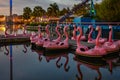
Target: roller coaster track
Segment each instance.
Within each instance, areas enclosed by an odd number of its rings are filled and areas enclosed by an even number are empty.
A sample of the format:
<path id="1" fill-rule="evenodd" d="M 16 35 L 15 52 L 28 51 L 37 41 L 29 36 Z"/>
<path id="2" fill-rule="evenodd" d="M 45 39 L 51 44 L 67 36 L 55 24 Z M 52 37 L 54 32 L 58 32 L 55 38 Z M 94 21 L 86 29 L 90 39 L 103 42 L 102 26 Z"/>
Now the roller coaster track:
<path id="1" fill-rule="evenodd" d="M 70 10 L 72 11 L 70 11 L 66 14 L 60 18 L 59 22 L 62 22 L 71 15 L 76 11 L 79 9 L 81 9 L 79 8 L 83 6 L 90 0 L 84 0 L 83 2 L 78 4 L 79 5 L 75 5 L 77 6 L 72 9 Z"/>

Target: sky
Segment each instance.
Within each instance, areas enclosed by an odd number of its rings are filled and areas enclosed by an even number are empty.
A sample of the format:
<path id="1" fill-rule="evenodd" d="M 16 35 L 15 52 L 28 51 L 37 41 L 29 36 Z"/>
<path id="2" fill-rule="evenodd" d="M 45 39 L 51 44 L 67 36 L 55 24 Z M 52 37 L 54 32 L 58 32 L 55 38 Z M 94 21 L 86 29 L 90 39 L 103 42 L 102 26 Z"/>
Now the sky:
<path id="1" fill-rule="evenodd" d="M 69 7 L 69 8 L 73 7 L 74 4 L 77 4 L 81 2 L 81 0 L 13 0 L 13 9 L 12 13 L 14 14 L 18 14 L 19 15 L 23 14 L 23 8 L 28 7 L 30 7 L 32 9 L 36 6 L 41 6 L 46 10 L 49 6 L 49 4 L 56 2 L 61 10 L 62 8 L 66 7 L 64 8 Z M 9 15 L 9 0 L 0 0 L 0 15 Z M 98 1 L 100 0 L 96 0 Z"/>

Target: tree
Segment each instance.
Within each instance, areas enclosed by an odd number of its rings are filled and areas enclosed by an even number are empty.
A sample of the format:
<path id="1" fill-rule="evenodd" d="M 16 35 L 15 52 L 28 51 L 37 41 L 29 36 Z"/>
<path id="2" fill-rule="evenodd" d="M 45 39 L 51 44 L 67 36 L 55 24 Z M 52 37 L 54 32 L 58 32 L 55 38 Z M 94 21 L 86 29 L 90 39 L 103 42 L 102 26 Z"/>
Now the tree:
<path id="1" fill-rule="evenodd" d="M 99 20 L 110 21 L 120 21 L 120 8 L 119 3 L 120 5 L 120 0 L 103 0 L 103 1 L 99 6 L 97 5 L 96 9 L 97 17 Z"/>
<path id="2" fill-rule="evenodd" d="M 64 14 L 69 12 L 70 11 L 69 8 L 65 9 L 67 8 L 63 8 L 59 13 L 60 16 L 64 15 Z"/>
<path id="3" fill-rule="evenodd" d="M 81 6 L 79 10 L 75 11 L 74 15 L 75 14 L 79 16 L 89 16 L 89 14 L 90 4 L 86 4 L 85 6 Z M 77 6 L 75 4 L 73 8 Z"/>
<path id="4" fill-rule="evenodd" d="M 45 14 L 45 10 L 40 6 L 35 6 L 33 10 L 33 16 L 38 17 L 40 17 L 44 15 Z"/>
<path id="5" fill-rule="evenodd" d="M 26 6 L 23 10 L 23 19 L 27 19 L 26 20 L 30 19 L 31 14 L 32 12 L 31 8 L 27 7 Z"/>
<path id="6" fill-rule="evenodd" d="M 49 7 L 47 9 L 47 14 L 48 16 L 52 16 L 52 13 L 51 15 L 52 11 L 52 9 L 53 8 Z"/>
<path id="7" fill-rule="evenodd" d="M 50 16 L 54 16 L 52 17 L 59 16 L 59 5 L 58 7 L 57 3 L 52 3 L 54 4 L 50 4 L 50 5 L 47 9 L 47 14 Z"/>

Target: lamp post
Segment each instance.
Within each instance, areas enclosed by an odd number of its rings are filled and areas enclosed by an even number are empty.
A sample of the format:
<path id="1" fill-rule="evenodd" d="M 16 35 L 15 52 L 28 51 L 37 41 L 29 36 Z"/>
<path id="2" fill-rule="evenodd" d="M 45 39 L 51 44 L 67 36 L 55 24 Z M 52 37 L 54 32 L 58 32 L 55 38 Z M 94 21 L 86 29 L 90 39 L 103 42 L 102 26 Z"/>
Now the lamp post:
<path id="1" fill-rule="evenodd" d="M 9 14 L 10 18 L 9 21 L 10 25 L 11 25 L 13 21 L 12 20 L 12 0 L 10 0 L 10 16 Z"/>
<path id="2" fill-rule="evenodd" d="M 93 0 L 91 0 L 90 11 L 90 16 L 95 16 L 96 14 L 94 6 Z"/>
<path id="3" fill-rule="evenodd" d="M 10 16 L 12 16 L 12 0 L 10 0 Z"/>

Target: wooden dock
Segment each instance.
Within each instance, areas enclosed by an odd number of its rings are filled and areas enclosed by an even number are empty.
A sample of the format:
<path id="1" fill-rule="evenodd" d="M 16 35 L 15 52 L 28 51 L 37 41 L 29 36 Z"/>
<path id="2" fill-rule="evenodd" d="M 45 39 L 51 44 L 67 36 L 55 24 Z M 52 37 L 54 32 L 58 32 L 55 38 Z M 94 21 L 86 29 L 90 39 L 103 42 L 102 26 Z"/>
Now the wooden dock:
<path id="1" fill-rule="evenodd" d="M 74 50 L 77 48 L 77 45 L 75 40 L 69 40 L 70 47 L 73 51 Z M 81 41 L 81 44 L 90 48 L 92 48 L 96 45 L 95 44 L 89 43 L 85 41 Z"/>
<path id="2" fill-rule="evenodd" d="M 17 43 L 30 42 L 30 36 L 26 36 L 28 35 L 24 36 L 12 36 L 14 37 L 7 36 L 9 37 L 1 36 L 0 39 L 0 44 L 4 45 L 4 44 Z M 70 48 L 73 50 L 75 50 L 77 48 L 76 41 L 75 40 L 71 40 L 69 39 Z M 88 43 L 85 41 L 81 41 L 82 46 L 83 45 L 91 48 L 95 46 L 94 44 Z M 53 39 L 55 39 L 55 37 L 51 37 L 51 41 Z M 64 39 L 63 38 L 63 40 L 64 40 Z"/>
<path id="3" fill-rule="evenodd" d="M 30 37 L 28 36 L 22 36 L 18 37 L 20 36 L 8 37 L 2 36 L 4 37 L 0 37 L 0 44 L 15 43 L 19 43 L 26 42 L 30 41 Z"/>

